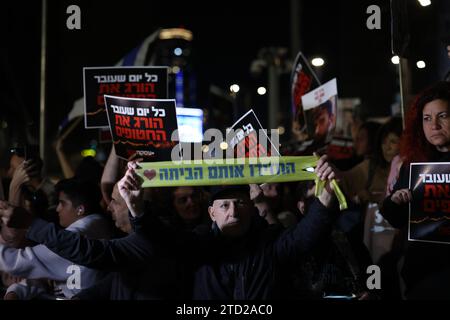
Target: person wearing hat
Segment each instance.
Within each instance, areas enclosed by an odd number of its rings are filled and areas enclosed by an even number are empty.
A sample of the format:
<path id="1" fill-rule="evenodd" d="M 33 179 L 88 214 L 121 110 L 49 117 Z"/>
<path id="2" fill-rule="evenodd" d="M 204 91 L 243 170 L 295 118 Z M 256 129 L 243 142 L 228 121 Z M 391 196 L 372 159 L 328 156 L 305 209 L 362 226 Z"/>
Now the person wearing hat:
<path id="1" fill-rule="evenodd" d="M 208 212 L 213 222 L 211 230 L 203 234 L 174 234 L 162 229 L 150 212 L 146 211 L 138 198 L 140 193 L 140 182 L 134 171 L 137 165 L 131 162 L 125 176 L 119 183 L 119 189 L 135 219 L 135 225 L 145 230 L 151 242 L 156 246 L 162 246 L 177 256 L 193 272 L 192 291 L 192 299 L 245 300 L 278 298 L 283 297 L 283 284 L 284 278 L 293 262 L 298 261 L 315 246 L 320 238 L 330 232 L 336 210 L 336 202 L 329 183 L 322 194 L 311 203 L 309 213 L 302 221 L 292 228 L 285 230 L 279 225 L 268 225 L 264 219 L 259 216 L 249 196 L 249 188 L 241 186 L 228 186 L 220 188 L 213 193 Z M 329 165 L 326 154 L 318 161 L 316 172 L 321 179 L 329 181 L 335 177 L 334 169 Z"/>

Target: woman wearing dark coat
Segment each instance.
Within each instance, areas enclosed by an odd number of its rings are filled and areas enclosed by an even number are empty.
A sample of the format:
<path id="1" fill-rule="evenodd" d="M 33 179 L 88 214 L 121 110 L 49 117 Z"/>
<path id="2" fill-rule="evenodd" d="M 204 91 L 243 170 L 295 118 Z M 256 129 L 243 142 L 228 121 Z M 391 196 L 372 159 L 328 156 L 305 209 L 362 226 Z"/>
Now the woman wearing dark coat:
<path id="1" fill-rule="evenodd" d="M 391 194 L 384 200 L 381 213 L 394 228 L 404 228 L 408 227 L 409 209 L 409 203 L 413 198 L 409 186 L 410 163 L 417 162 L 450 162 L 450 82 L 438 82 L 418 95 L 414 103 L 407 113 L 406 126 L 401 142 L 400 155 L 403 161 L 398 180 Z M 410 299 L 450 299 L 450 246 L 446 244 L 408 241 L 405 250 L 405 259 L 401 274 L 405 283 L 405 298 Z"/>

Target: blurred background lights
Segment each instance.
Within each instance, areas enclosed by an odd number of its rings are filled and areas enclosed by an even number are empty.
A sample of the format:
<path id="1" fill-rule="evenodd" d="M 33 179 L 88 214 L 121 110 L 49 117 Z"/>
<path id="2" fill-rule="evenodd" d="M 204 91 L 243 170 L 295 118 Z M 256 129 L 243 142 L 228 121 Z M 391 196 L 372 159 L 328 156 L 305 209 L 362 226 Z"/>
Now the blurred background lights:
<path id="1" fill-rule="evenodd" d="M 419 62 L 418 60 L 416 64 L 417 68 L 422 69 L 426 67 L 426 65 L 424 61 L 420 60 Z"/>
<path id="2" fill-rule="evenodd" d="M 421 4 L 420 5 L 424 7 L 427 6 L 431 5 L 431 0 L 419 0 L 417 1 Z"/>
<path id="3" fill-rule="evenodd" d="M 266 94 L 267 91 L 265 87 L 260 87 L 257 89 L 257 93 L 260 95 L 262 95 Z"/>
<path id="4" fill-rule="evenodd" d="M 172 69 L 172 73 L 175 74 L 179 73 L 180 72 L 180 68 L 177 66 L 173 66 Z"/>
<path id="5" fill-rule="evenodd" d="M 95 158 L 96 154 L 96 150 L 92 149 L 85 149 L 81 151 L 81 153 L 82 157 L 86 157 L 91 156 Z"/>
<path id="6" fill-rule="evenodd" d="M 178 47 L 174 49 L 174 54 L 177 56 L 181 56 L 183 52 L 184 51 L 180 48 Z"/>
<path id="7" fill-rule="evenodd" d="M 228 148 L 228 144 L 225 142 L 221 142 L 219 146 L 221 148 L 219 149 L 226 150 Z"/>
<path id="8" fill-rule="evenodd" d="M 234 84 L 230 86 L 230 90 L 232 93 L 236 93 L 239 92 L 240 88 L 239 85 L 235 84 Z"/>
<path id="9" fill-rule="evenodd" d="M 391 58 L 391 62 L 394 64 L 399 64 L 400 60 L 399 56 L 396 55 Z"/>
<path id="10" fill-rule="evenodd" d="M 316 67 L 320 67 L 324 65 L 325 62 L 324 59 L 320 58 L 321 57 L 316 57 L 311 60 L 312 65 Z"/>

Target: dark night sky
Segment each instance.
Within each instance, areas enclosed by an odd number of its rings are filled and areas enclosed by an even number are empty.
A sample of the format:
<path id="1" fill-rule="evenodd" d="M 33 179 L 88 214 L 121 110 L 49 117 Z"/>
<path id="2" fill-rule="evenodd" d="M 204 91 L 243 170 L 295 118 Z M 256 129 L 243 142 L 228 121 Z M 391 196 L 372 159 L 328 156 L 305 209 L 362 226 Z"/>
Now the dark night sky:
<path id="1" fill-rule="evenodd" d="M 196 73 L 204 86 L 215 84 L 226 90 L 232 82 L 251 83 L 250 64 L 261 48 L 273 46 L 290 48 L 290 13 L 289 0 L 281 0 L 268 2 L 226 1 L 147 1 L 131 0 L 124 2 L 50 0 L 48 16 L 48 62 L 47 87 L 48 139 L 53 139 L 58 124 L 70 110 L 74 100 L 82 96 L 82 67 L 113 65 L 141 41 L 159 27 L 174 27 L 183 26 L 193 31 Z M 389 0 L 370 1 L 366 0 L 332 1 L 302 1 L 302 11 L 300 15 L 301 47 L 306 56 L 322 55 L 328 63 L 320 73 L 323 83 L 337 76 L 340 97 L 361 97 L 368 113 L 376 116 L 387 115 L 397 89 L 396 69 L 390 62 L 390 19 Z M 34 121 L 38 119 L 39 103 L 40 1 L 12 2 L 2 12 L 1 26 L 7 33 L 1 46 L 2 76 L 7 82 L 7 103 L 22 103 Z M 413 91 L 442 76 L 437 57 L 445 54 L 444 46 L 439 40 L 443 28 L 449 30 L 448 26 L 441 26 L 443 18 L 439 14 L 449 19 L 449 9 L 444 0 L 433 0 L 433 6 L 420 9 L 414 0 L 414 10 L 423 10 L 410 15 L 414 26 L 413 41 L 429 42 L 423 47 L 415 46 L 414 54 L 430 61 L 430 68 L 413 73 Z M 366 7 L 371 4 L 378 4 L 382 10 L 382 29 L 373 31 L 366 29 Z M 82 30 L 67 30 L 66 25 L 66 7 L 72 4 L 80 5 Z M 290 105 L 281 105 L 288 112 Z"/>

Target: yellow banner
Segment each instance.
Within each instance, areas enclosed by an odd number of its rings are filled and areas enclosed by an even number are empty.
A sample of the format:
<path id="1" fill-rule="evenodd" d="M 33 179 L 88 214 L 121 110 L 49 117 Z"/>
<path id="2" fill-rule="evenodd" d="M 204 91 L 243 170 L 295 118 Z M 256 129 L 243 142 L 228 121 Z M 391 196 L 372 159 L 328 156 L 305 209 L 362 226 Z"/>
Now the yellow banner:
<path id="1" fill-rule="evenodd" d="M 237 159 L 213 160 L 168 162 L 152 162 L 140 163 L 141 169 L 136 170 L 138 175 L 144 179 L 143 187 L 203 186 L 220 185 L 231 185 L 273 183 L 307 180 L 315 180 L 317 177 L 313 169 L 316 166 L 318 158 L 314 156 L 284 156 L 282 157 L 277 157 Z M 345 198 L 334 181 L 333 187 L 341 205 L 341 209 L 346 208 Z"/>

